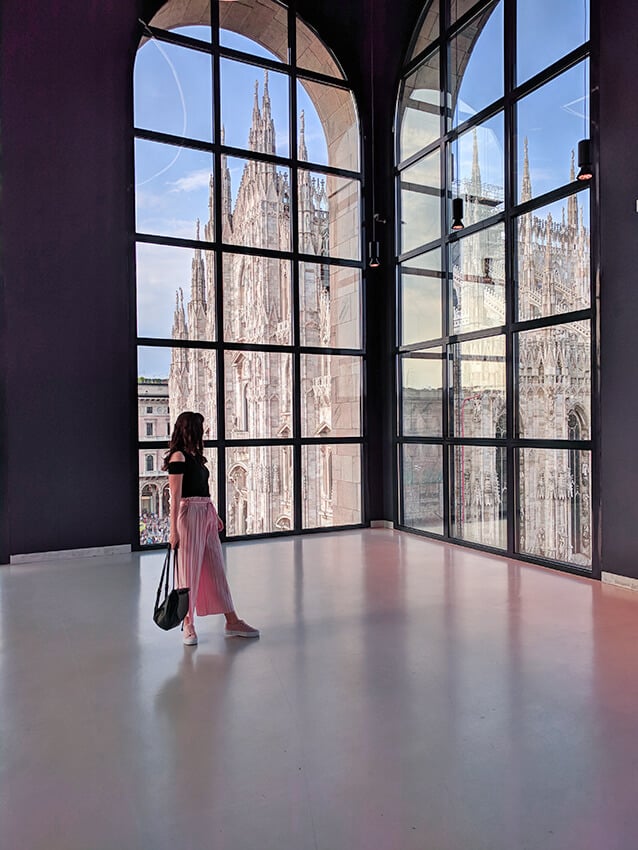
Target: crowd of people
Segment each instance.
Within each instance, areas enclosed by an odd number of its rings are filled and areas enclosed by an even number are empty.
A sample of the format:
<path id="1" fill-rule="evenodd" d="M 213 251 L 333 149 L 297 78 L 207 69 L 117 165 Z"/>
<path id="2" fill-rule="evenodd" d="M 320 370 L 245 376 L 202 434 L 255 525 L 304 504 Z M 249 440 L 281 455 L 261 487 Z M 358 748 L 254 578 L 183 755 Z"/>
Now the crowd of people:
<path id="1" fill-rule="evenodd" d="M 148 545 L 166 543 L 168 542 L 170 530 L 170 519 L 168 516 L 160 517 L 158 515 L 144 511 L 140 516 L 140 522 L 139 526 L 140 532 L 140 541 L 141 545 Z"/>

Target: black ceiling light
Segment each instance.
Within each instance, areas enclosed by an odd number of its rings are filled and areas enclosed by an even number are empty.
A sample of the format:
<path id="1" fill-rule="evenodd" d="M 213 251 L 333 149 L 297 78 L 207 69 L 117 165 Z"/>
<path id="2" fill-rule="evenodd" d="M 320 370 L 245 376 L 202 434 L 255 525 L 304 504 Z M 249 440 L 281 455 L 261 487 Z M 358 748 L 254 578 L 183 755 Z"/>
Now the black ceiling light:
<path id="1" fill-rule="evenodd" d="M 454 232 L 464 228 L 463 220 L 463 199 L 459 197 L 460 198 L 454 198 L 452 204 L 452 215 L 453 219 L 451 228 Z"/>
<path id="2" fill-rule="evenodd" d="M 380 266 L 379 251 L 379 241 L 373 240 L 368 243 L 368 259 L 370 268 L 377 268 Z"/>
<path id="3" fill-rule="evenodd" d="M 584 139 L 578 142 L 578 161 L 579 171 L 576 178 L 581 181 L 591 180 L 593 177 L 593 169 L 591 159 L 591 145 L 589 139 Z"/>

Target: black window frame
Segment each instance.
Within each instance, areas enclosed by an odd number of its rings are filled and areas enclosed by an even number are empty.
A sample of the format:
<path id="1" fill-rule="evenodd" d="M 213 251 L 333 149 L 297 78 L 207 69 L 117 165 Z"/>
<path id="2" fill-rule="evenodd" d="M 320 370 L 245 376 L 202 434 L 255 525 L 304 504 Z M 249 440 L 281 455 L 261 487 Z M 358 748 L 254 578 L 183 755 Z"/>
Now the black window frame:
<path id="1" fill-rule="evenodd" d="M 598 142 L 599 88 L 598 44 L 591 20 L 596 20 L 597 0 L 590 2 L 590 38 L 527 80 L 516 85 L 516 0 L 503 0 L 504 22 L 504 95 L 455 128 L 446 122 L 444 95 L 440 101 L 440 137 L 401 162 L 400 156 L 401 132 L 401 100 L 406 79 L 427 59 L 439 54 L 440 93 L 447 92 L 448 46 L 451 38 L 495 1 L 479 0 L 452 24 L 449 14 L 449 0 L 433 0 L 425 5 L 401 74 L 395 119 L 394 200 L 398 223 L 401 219 L 401 172 L 433 152 L 440 151 L 442 196 L 441 211 L 442 237 L 401 254 L 399 223 L 396 228 L 395 283 L 395 337 L 393 355 L 396 387 L 393 438 L 393 464 L 397 480 L 394 489 L 395 523 L 403 530 L 589 577 L 600 578 L 600 482 L 600 397 L 598 311 L 600 297 L 599 188 L 596 178 Z M 452 434 L 452 393 L 450 368 L 444 369 L 443 394 L 443 437 L 403 437 L 401 355 L 411 351 L 425 352 L 436 347 L 447 353 L 456 342 L 504 334 L 506 341 L 506 438 L 460 439 Z M 591 330 L 591 439 L 529 439 L 519 435 L 519 403 L 516 344 L 519 332 L 587 319 Z M 590 308 L 523 321 L 516 319 L 516 222 L 519 216 L 570 197 L 579 197 L 581 192 L 589 192 L 590 230 Z M 516 106 L 520 100 L 584 60 L 589 60 L 589 129 L 595 178 L 588 182 L 572 181 L 522 203 L 517 200 Z M 521 448 L 567 449 L 571 455 L 586 450 L 591 458 L 591 568 L 521 552 L 519 547 L 520 507 L 518 473 Z M 448 248 L 461 238 L 499 223 L 505 226 L 506 316 L 503 326 L 471 333 L 452 334 L 448 318 L 451 282 Z M 447 165 L 447 148 L 463 133 L 500 113 L 504 112 L 505 210 L 456 232 L 450 230 L 452 191 Z M 459 445 L 496 447 L 499 456 L 506 452 L 507 545 L 504 550 L 453 536 L 454 496 L 453 459 L 454 447 Z M 441 251 L 443 274 L 443 337 L 401 346 L 401 264 L 434 249 Z M 444 533 L 436 534 L 404 524 L 403 491 L 403 446 L 413 444 L 443 446 Z M 430 12 L 438 11 L 438 34 L 417 54 L 410 56 Z"/>
<path id="2" fill-rule="evenodd" d="M 365 198 L 363 136 L 360 116 L 352 88 L 334 55 L 330 54 L 343 77 L 334 77 L 306 69 L 296 64 L 297 20 L 313 33 L 321 45 L 328 49 L 318 34 L 296 13 L 296 3 L 292 0 L 287 6 L 288 62 L 270 59 L 220 45 L 219 4 L 211 2 L 211 43 L 146 24 L 140 27 L 139 38 L 152 36 L 159 41 L 191 48 L 211 55 L 212 86 L 213 138 L 210 142 L 134 127 L 132 145 L 137 139 L 159 142 L 210 153 L 214 160 L 215 207 L 214 212 L 215 240 L 189 239 L 138 232 L 134 225 L 131 285 L 131 304 L 136 304 L 135 248 L 139 244 L 154 244 L 205 250 L 215 254 L 215 340 L 207 342 L 137 336 L 136 312 L 133 329 L 135 354 L 142 347 L 176 348 L 202 348 L 215 351 L 217 356 L 217 438 L 204 440 L 204 446 L 216 451 L 218 489 L 217 510 L 225 518 L 227 506 L 226 492 L 227 486 L 226 450 L 236 447 L 291 446 L 294 508 L 292 529 L 247 535 L 226 535 L 227 540 L 253 539 L 326 532 L 369 526 L 368 494 L 367 490 L 368 438 L 367 413 L 365 404 L 367 363 L 366 330 L 366 284 L 364 204 Z M 290 345 L 236 343 L 224 340 L 222 258 L 227 253 L 287 260 L 291 263 L 292 339 Z M 270 163 L 290 170 L 291 247 L 289 251 L 248 247 L 222 242 L 221 155 Z M 241 351 L 285 353 L 292 355 L 293 433 L 288 439 L 232 439 L 227 437 L 224 419 L 225 353 Z M 221 59 L 232 59 L 263 69 L 285 73 L 289 83 L 289 157 L 271 155 L 221 144 Z M 298 250 L 298 175 L 301 170 L 355 180 L 359 187 L 359 260 L 353 260 L 303 253 Z M 299 274 L 300 264 L 305 262 L 326 266 L 357 269 L 360 273 L 360 348 L 301 346 Z M 353 437 L 302 437 L 301 404 L 301 356 L 309 354 L 326 356 L 346 355 L 358 358 L 361 368 L 360 435 Z M 326 84 L 347 92 L 352 96 L 357 116 L 359 170 L 355 171 L 299 159 L 297 132 L 297 83 L 299 79 Z M 361 471 L 360 496 L 361 522 L 351 524 L 311 527 L 303 527 L 302 480 L 302 450 L 305 445 L 358 445 Z M 136 455 L 147 448 L 166 449 L 170 441 L 157 439 L 151 442 L 140 437 L 136 430 L 134 437 Z M 133 546 L 134 550 L 148 550 L 163 544 L 141 545 L 138 520 L 134 518 Z M 140 500 L 136 477 L 135 504 Z M 137 355 L 134 370 L 137 397 Z"/>

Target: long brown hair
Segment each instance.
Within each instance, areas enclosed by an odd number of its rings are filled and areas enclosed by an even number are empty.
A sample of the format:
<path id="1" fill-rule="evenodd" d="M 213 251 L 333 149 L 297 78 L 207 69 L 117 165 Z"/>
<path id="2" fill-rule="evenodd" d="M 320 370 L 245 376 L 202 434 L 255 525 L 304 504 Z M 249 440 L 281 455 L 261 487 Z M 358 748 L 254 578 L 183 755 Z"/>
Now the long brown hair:
<path id="1" fill-rule="evenodd" d="M 172 454 L 179 451 L 185 454 L 194 455 L 199 462 L 203 464 L 207 462 L 203 454 L 203 428 L 204 418 L 200 413 L 187 411 L 182 413 L 177 417 L 171 438 L 168 451 L 164 458 L 163 469 L 168 470 L 168 461 Z"/>

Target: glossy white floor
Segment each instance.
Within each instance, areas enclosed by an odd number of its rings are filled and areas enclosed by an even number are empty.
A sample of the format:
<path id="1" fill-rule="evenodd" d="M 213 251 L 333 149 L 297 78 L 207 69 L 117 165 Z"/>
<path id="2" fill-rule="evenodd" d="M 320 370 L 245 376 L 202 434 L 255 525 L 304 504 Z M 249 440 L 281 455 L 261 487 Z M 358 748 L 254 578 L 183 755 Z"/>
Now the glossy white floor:
<path id="1" fill-rule="evenodd" d="M 199 620 L 200 646 L 184 648 L 178 632 L 162 633 L 152 623 L 151 612 L 161 559 L 160 554 L 0 568 L 0 848 L 13 850 L 483 850 L 635 850 L 638 832 L 638 594 L 391 531 L 368 530 L 231 546 L 227 551 L 229 577 L 239 613 L 263 630 L 259 642 L 224 638 L 222 617 Z"/>

